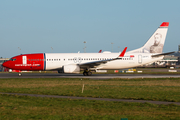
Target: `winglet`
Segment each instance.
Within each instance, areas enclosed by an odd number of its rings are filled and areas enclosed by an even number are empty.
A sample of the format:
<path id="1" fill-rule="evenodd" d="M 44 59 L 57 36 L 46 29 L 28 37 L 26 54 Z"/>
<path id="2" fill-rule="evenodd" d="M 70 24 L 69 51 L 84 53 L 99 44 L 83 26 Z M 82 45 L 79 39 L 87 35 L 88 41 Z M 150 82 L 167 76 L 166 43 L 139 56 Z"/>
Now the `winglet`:
<path id="1" fill-rule="evenodd" d="M 120 57 L 124 57 L 124 55 L 126 51 L 127 47 L 126 46 L 119 56 Z"/>
<path id="2" fill-rule="evenodd" d="M 101 53 L 103 51 L 101 50 L 97 53 Z"/>

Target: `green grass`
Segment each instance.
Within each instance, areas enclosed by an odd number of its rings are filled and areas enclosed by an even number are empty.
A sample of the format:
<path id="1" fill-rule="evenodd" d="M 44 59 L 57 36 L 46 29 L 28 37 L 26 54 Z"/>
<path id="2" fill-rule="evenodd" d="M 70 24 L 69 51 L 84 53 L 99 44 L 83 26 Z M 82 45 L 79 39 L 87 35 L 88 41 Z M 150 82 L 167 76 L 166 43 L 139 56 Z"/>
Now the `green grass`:
<path id="1" fill-rule="evenodd" d="M 175 120 L 179 120 L 180 116 L 180 106 L 174 105 L 173 104 L 169 105 L 157 105 L 146 103 L 137 103 L 115 102 L 102 101 L 86 100 L 74 100 L 68 99 L 46 98 L 39 98 L 23 96 L 0 95 L 0 119 L 4 120 L 5 119 L 21 120 L 30 119 L 65 119 L 85 119 L 83 120 L 102 119 L 107 120 L 112 119 L 116 119 L 120 120 L 122 118 L 128 118 L 128 120 L 171 120 L 169 119 Z"/>
<path id="2" fill-rule="evenodd" d="M 54 95 L 74 96 L 95 97 L 106 98 L 133 99 L 148 100 L 163 101 L 167 101 L 180 102 L 180 79 L 178 78 L 169 78 L 147 79 L 116 79 L 102 80 L 82 79 L 84 80 L 73 78 L 75 79 L 69 78 L 16 78 L 12 78 L 8 79 L 0 79 L 0 92 L 21 93 L 37 94 Z M 83 83 L 85 85 L 83 93 L 82 92 L 82 87 Z"/>
<path id="3" fill-rule="evenodd" d="M 12 95 L 0 95 L 0 120 L 8 119 L 9 120 L 43 119 L 58 119 L 82 119 L 86 120 L 97 119 L 105 119 L 103 120 L 127 118 L 130 120 L 180 120 L 180 106 L 171 104 L 169 105 L 159 105 L 147 103 L 136 103 L 118 102 L 106 101 L 84 100 L 65 99 L 53 98 L 41 98 L 24 96 Z M 0 79 L 0 92 L 22 93 L 37 94 L 60 95 L 92 97 L 111 98 L 116 98 L 139 99 L 150 100 L 173 101 L 180 101 L 180 78 L 169 78 L 147 79 L 118 79 L 100 80 L 69 78 L 10 78 L 8 79 Z M 82 87 L 83 83 L 85 85 L 83 94 L 82 91 Z"/>

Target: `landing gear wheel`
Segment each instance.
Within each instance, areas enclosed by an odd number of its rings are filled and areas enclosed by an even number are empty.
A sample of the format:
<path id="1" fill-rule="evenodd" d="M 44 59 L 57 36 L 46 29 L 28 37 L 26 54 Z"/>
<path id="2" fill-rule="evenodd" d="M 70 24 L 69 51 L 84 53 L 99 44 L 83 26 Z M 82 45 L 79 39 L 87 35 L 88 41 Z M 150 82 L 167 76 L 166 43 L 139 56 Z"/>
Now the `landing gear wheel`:
<path id="1" fill-rule="evenodd" d="M 89 75 L 87 76 L 91 76 L 92 74 L 93 73 L 89 71 L 87 74 Z"/>
<path id="2" fill-rule="evenodd" d="M 86 69 L 85 71 L 84 69 L 83 75 L 86 76 L 91 76 L 92 74 L 92 72 Z"/>
<path id="3" fill-rule="evenodd" d="M 83 75 L 86 76 L 88 75 L 87 72 L 83 72 Z"/>

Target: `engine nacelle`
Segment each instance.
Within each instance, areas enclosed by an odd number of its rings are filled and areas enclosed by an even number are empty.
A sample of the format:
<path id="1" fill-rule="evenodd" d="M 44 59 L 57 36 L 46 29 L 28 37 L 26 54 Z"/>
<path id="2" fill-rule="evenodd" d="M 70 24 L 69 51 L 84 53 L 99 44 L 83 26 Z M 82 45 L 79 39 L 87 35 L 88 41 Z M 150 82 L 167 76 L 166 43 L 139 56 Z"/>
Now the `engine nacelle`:
<path id="1" fill-rule="evenodd" d="M 63 72 L 66 73 L 80 73 L 80 67 L 77 65 L 64 65 L 63 68 Z"/>

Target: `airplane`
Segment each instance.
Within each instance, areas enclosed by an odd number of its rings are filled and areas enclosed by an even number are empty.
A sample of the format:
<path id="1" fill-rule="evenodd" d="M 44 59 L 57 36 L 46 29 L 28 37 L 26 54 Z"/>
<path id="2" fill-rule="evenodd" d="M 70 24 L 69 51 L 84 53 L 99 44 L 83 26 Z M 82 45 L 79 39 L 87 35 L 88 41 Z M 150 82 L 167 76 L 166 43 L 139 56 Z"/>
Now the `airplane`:
<path id="1" fill-rule="evenodd" d="M 123 51 L 120 53 L 102 52 L 104 53 L 44 53 L 24 54 L 18 55 L 3 63 L 3 66 L 10 69 L 24 71 L 22 70 L 35 71 L 52 71 L 57 70 L 59 74 L 60 73 L 80 73 L 80 71 L 84 71 L 82 75 L 87 76 L 93 75 L 91 71 L 102 70 L 113 70 L 129 68 L 135 67 L 146 64 L 150 63 L 163 59 L 164 56 L 175 52 L 162 53 L 165 40 L 169 24 L 169 22 L 163 22 L 157 29 L 147 42 L 141 47 L 137 49 L 130 51 L 126 52 L 127 47 L 125 47 Z M 21 75 L 21 73 L 18 74 Z"/>

